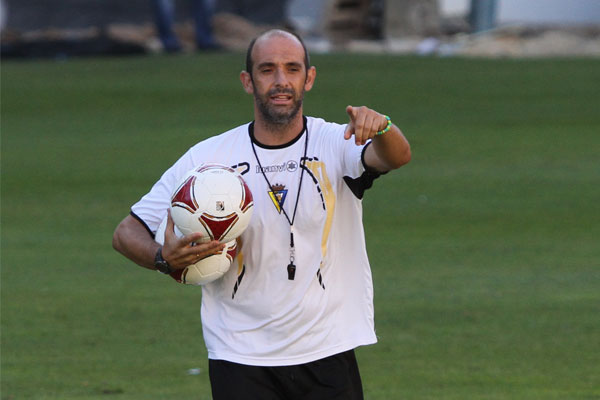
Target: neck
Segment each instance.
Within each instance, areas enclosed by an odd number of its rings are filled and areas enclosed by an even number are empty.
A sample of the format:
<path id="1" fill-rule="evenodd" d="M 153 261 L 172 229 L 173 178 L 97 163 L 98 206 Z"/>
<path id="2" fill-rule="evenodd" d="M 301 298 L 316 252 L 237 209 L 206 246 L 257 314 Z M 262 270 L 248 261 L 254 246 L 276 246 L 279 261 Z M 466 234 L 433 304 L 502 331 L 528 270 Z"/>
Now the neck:
<path id="1" fill-rule="evenodd" d="M 290 122 L 286 124 L 272 124 L 267 122 L 257 114 L 254 125 L 254 136 L 257 141 L 265 145 L 272 146 L 277 146 L 282 145 L 291 141 L 300 133 L 301 133 L 304 127 L 304 123 L 302 114 L 300 111 L 297 116 Z"/>

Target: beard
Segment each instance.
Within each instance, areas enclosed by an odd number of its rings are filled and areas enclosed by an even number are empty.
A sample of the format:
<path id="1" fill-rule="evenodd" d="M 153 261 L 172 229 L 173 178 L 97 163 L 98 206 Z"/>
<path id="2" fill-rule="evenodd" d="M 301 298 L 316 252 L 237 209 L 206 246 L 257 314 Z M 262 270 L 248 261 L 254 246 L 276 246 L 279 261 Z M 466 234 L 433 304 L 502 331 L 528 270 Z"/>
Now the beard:
<path id="1" fill-rule="evenodd" d="M 275 127 L 289 124 L 297 115 L 303 103 L 304 90 L 299 96 L 293 88 L 283 89 L 279 89 L 275 88 L 262 95 L 256 93 L 254 95 L 258 109 L 263 117 L 266 123 Z M 269 98 L 278 94 L 286 94 L 291 95 L 293 101 L 290 107 L 282 107 L 274 106 L 269 103 Z"/>

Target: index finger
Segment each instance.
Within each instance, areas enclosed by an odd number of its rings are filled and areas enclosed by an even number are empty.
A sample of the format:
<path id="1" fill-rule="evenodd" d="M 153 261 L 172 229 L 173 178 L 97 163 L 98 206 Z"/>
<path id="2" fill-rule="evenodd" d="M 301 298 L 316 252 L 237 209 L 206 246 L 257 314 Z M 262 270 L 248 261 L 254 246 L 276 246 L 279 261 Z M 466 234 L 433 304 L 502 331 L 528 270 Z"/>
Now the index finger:
<path id="1" fill-rule="evenodd" d="M 356 117 L 356 107 L 354 107 L 350 105 L 349 104 L 346 108 L 346 112 L 350 118 L 352 122 L 353 122 Z"/>

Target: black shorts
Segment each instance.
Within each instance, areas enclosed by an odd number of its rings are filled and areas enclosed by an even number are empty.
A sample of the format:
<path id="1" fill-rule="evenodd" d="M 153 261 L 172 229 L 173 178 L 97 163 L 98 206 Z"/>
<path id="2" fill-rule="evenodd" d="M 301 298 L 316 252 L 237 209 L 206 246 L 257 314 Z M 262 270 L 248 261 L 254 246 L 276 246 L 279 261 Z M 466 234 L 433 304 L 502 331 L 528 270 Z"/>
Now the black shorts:
<path id="1" fill-rule="evenodd" d="M 363 394 L 362 385 L 354 350 L 345 352 L 306 364 L 290 366 L 269 367 L 251 366 L 220 360 L 209 360 L 209 371 L 213 400 L 342 400 L 363 400 Z"/>

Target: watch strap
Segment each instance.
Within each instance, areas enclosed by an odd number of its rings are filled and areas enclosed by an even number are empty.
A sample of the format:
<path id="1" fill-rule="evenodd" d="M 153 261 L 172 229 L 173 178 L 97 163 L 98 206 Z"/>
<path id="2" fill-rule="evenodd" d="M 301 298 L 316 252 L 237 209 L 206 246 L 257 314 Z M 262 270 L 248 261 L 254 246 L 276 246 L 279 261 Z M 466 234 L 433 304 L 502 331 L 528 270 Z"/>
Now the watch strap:
<path id="1" fill-rule="evenodd" d="M 169 274 L 173 272 L 173 270 L 167 261 L 163 258 L 162 253 L 162 247 L 163 246 L 159 247 L 155 255 L 154 265 L 156 269 L 160 272 L 164 274 Z"/>

